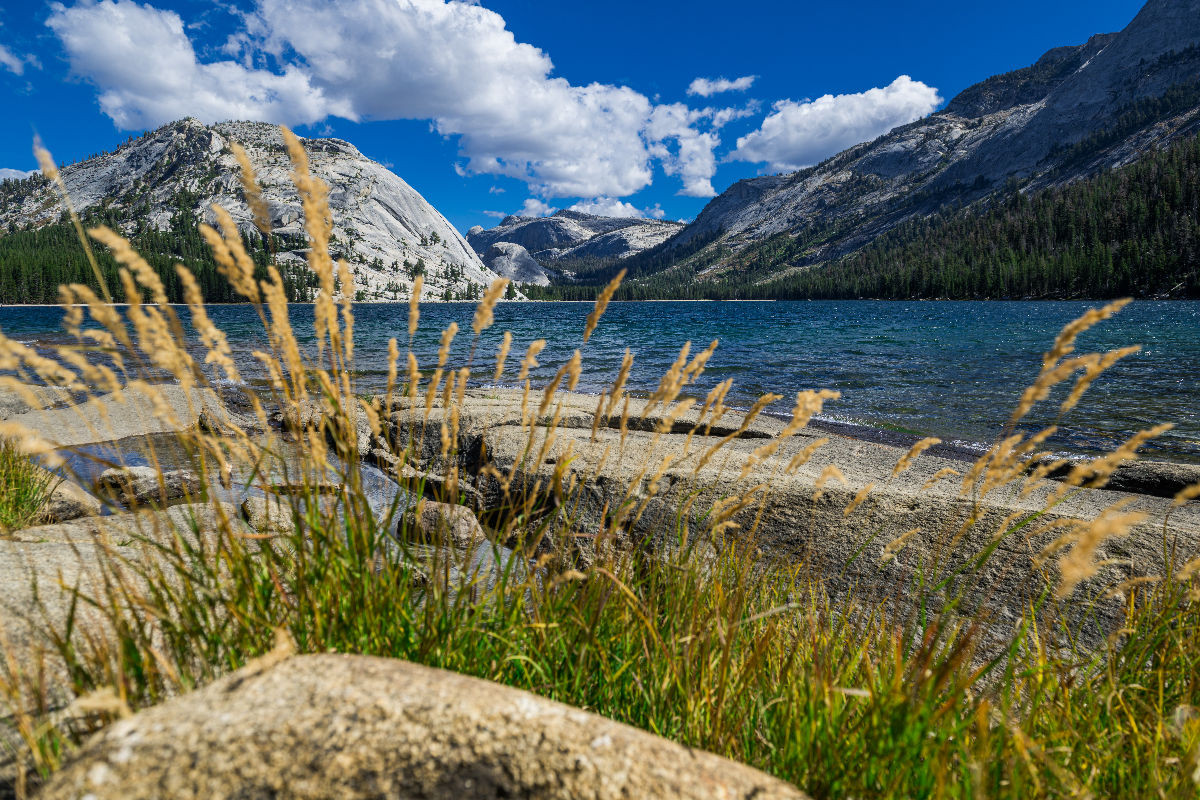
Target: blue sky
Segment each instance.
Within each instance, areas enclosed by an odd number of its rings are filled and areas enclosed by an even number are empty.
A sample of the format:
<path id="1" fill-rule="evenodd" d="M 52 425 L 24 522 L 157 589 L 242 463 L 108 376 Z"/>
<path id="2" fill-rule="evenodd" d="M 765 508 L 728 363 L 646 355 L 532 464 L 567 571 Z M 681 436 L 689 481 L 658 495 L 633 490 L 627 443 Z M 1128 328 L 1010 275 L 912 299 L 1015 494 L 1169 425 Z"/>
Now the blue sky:
<path id="1" fill-rule="evenodd" d="M 990 75 L 1030 64 L 1047 49 L 1123 28 L 1142 6 L 1135 0 L 1014 0 L 1000 5 L 940 1 L 828 3 L 774 2 L 555 2 L 407 0 L 73 0 L 53 3 L 6 1 L 0 11 L 0 88 L 6 125 L 0 126 L 0 168 L 32 170 L 31 141 L 36 131 L 61 163 L 113 148 L 132 134 L 188 114 L 206 120 L 254 118 L 291 124 L 300 134 L 344 137 L 401 175 L 461 229 L 494 225 L 500 215 L 574 207 L 605 212 L 692 219 L 710 198 L 740 178 L 801 167 L 937 109 L 961 89 Z"/>

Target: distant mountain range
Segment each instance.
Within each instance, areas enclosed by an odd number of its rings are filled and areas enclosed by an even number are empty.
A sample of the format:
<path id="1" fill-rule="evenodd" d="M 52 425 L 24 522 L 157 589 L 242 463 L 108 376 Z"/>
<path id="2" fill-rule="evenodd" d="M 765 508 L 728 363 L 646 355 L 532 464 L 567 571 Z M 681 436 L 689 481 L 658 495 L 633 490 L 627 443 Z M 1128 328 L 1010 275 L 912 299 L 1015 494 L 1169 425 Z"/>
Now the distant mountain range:
<path id="1" fill-rule="evenodd" d="M 497 227 L 486 230 L 477 225 L 468 231 L 467 240 L 487 265 L 504 276 L 539 285 L 548 285 L 552 279 L 568 280 L 661 244 L 681 231 L 684 226 L 678 222 L 637 218 L 616 218 L 593 215 L 565 209 L 546 217 L 508 216 Z"/>
<path id="2" fill-rule="evenodd" d="M 819 273 L 906 224 L 963 209 L 979 214 L 1016 191 L 1030 198 L 1138 161 L 1143 157 L 1200 134 L 1200 0 L 1151 0 L 1121 33 L 1095 35 L 1082 45 L 1054 48 L 1031 66 L 988 79 L 961 92 L 943 110 L 843 152 L 818 165 L 794 173 L 741 180 L 709 203 L 695 220 L 662 244 L 618 261 L 581 282 L 557 281 L 565 286 L 553 296 L 587 295 L 586 284 L 601 284 L 621 266 L 630 270 L 625 296 L 829 296 L 837 286 L 814 290 Z M 848 283 L 841 294 L 854 295 Z M 812 273 L 807 283 L 796 276 Z"/>
<path id="3" fill-rule="evenodd" d="M 629 272 L 621 297 L 1005 297 L 1112 295 L 1200 295 L 1200 146 L 1200 26 L 1200 0 L 1150 0 L 1123 31 L 1049 51 L 1033 65 L 987 79 L 963 91 L 940 111 L 798 172 L 741 180 L 717 197 L 690 223 L 599 216 L 564 210 L 547 217 L 507 217 L 494 229 L 472 228 L 464 238 L 406 182 L 341 139 L 303 139 L 314 173 L 331 187 L 335 255 L 351 262 L 358 299 L 407 299 L 416 274 L 424 274 L 426 299 L 474 299 L 498 275 L 511 277 L 533 298 L 589 298 L 622 267 Z M 195 268 L 212 300 L 230 299 L 194 229 L 220 203 L 237 219 L 257 260 L 281 264 L 297 300 L 306 297 L 303 228 L 280 133 L 274 126 L 244 121 L 207 126 L 188 118 L 132 139 L 116 150 L 61 169 L 74 205 L 93 220 L 121 227 L 169 280 L 175 259 Z M 53 302 L 58 282 L 92 280 L 56 197 L 44 177 L 0 182 L 0 302 Z M 269 203 L 273 234 L 257 239 L 240 188 L 232 142 L 247 148 Z M 116 275 L 110 258 L 101 267 Z"/>
<path id="4" fill-rule="evenodd" d="M 305 249 L 300 204 L 289 176 L 291 168 L 278 127 L 264 123 L 232 122 L 208 126 L 186 118 L 131 140 L 114 151 L 60 169 L 74 207 L 84 214 L 100 215 L 132 235 L 149 230 L 175 234 L 148 238 L 167 250 L 156 255 L 187 256 L 177 244 L 195 232 L 172 230 L 180 214 L 212 223 L 214 203 L 226 208 L 247 234 L 253 231 L 252 216 L 242 197 L 237 164 L 229 145 L 235 141 L 247 150 L 268 203 L 279 263 L 302 265 Z M 424 296 L 433 299 L 474 299 L 495 277 L 455 228 L 416 191 L 388 169 L 364 156 L 348 141 L 329 139 L 302 139 L 313 174 L 329 185 L 334 230 L 331 250 L 351 264 L 359 299 L 407 299 L 417 272 L 424 273 Z M 56 240 L 50 228 L 60 223 L 63 207 L 46 180 L 39 175 L 0 185 L 0 234 L 38 230 L 42 241 Z M 38 247 L 27 237 L 0 236 L 0 264 L 4 263 L 5 247 Z M 0 285 L 12 275 L 0 275 Z"/>

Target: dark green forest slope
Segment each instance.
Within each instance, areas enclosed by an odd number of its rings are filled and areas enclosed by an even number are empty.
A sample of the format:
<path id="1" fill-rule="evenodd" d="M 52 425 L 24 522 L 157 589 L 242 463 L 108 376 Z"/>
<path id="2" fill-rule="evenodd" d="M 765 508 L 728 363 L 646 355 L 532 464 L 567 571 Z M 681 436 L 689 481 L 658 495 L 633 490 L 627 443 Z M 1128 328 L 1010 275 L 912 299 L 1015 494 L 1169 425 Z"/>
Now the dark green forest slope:
<path id="1" fill-rule="evenodd" d="M 706 264 L 691 264 L 631 280 L 618 295 L 627 299 L 656 298 L 718 299 L 891 298 L 1043 298 L 1139 296 L 1200 297 L 1200 137 L 1192 137 L 1148 154 L 1132 164 L 1062 187 L 1024 194 L 1011 187 L 982 211 L 974 207 L 907 221 L 844 259 L 822 265 L 798 267 L 767 283 L 749 276 L 761 275 L 766 264 L 784 265 L 801 259 L 814 242 L 812 235 L 779 235 L 726 257 L 733 266 L 714 282 L 696 281 L 695 276 Z M 595 293 L 594 287 L 565 286 L 546 289 L 543 296 L 584 297 Z"/>
<path id="2" fill-rule="evenodd" d="M 66 283 L 81 283 L 97 290 L 96 280 L 73 225 L 64 219 L 56 223 L 33 229 L 13 231 L 0 236 L 0 303 L 58 303 L 58 285 Z M 160 231 L 143 224 L 136 225 L 129 239 L 163 279 L 170 302 L 182 302 L 182 286 L 174 267 L 181 262 L 194 272 L 207 302 L 236 302 L 242 299 L 233 294 L 228 282 L 217 271 L 209 249 L 198 231 L 199 221 L 193 211 L 194 198 L 182 192 L 175 200 L 175 210 L 168 229 Z M 244 244 L 257 266 L 260 278 L 265 278 L 271 252 L 279 250 L 282 242 L 266 243 L 260 235 L 243 236 Z M 116 262 L 102 245 L 94 244 L 94 250 L 107 286 L 117 301 L 124 300 Z M 313 281 L 306 269 L 282 268 L 291 300 L 308 299 Z M 84 215 L 85 227 L 103 224 L 118 230 L 125 218 L 108 211 L 101 210 Z"/>

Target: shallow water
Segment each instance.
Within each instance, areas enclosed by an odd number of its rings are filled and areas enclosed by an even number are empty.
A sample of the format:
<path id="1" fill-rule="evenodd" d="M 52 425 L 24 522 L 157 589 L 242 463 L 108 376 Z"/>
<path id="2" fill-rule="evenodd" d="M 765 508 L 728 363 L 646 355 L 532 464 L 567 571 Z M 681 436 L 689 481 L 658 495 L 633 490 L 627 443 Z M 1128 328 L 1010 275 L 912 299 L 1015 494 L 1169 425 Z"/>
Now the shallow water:
<path id="1" fill-rule="evenodd" d="M 651 392 L 684 343 L 691 340 L 693 354 L 717 337 L 721 343 L 694 392 L 701 395 L 721 379 L 735 378 L 730 404 L 747 406 L 765 391 L 788 395 L 801 388 L 830 388 L 842 391 L 842 400 L 826 405 L 830 418 L 857 424 L 935 435 L 971 448 L 993 441 L 1062 325 L 1098 303 L 1068 301 L 966 302 L 803 301 L 795 302 L 613 302 L 584 351 L 584 372 L 578 389 L 597 393 L 614 379 L 625 346 L 636 355 L 630 389 Z M 1144 450 L 1148 457 L 1200 463 L 1200 302 L 1139 301 L 1079 338 L 1079 352 L 1141 344 L 1144 350 L 1117 365 L 1090 389 L 1082 405 L 1064 420 L 1050 446 L 1065 452 L 1092 453 L 1112 448 L 1134 431 L 1161 422 L 1172 422 L 1177 428 Z M 509 303 L 496 307 L 496 323 L 475 346 L 474 373 L 491 377 L 495 348 L 504 329 L 515 335 L 508 374 L 512 379 L 524 348 L 537 337 L 550 340 L 534 378 L 547 381 L 580 343 L 589 303 Z M 393 336 L 406 343 L 407 304 L 356 304 L 356 354 L 361 391 L 379 390 L 386 378 L 387 340 Z M 440 331 L 453 320 L 460 328 L 450 366 L 463 366 L 470 359 L 473 303 L 423 304 L 414 351 L 424 366 L 435 361 Z M 250 353 L 266 344 L 255 312 L 246 306 L 215 306 L 208 311 L 237 349 L 243 374 L 258 373 Z M 62 311 L 52 308 L 0 308 L 0 330 L 19 340 L 40 341 L 56 338 Z M 312 345 L 311 306 L 293 307 L 293 328 Z M 1028 419 L 1028 426 L 1050 423 L 1055 411 L 1050 407 Z M 785 398 L 771 409 L 785 415 L 792 405 Z"/>

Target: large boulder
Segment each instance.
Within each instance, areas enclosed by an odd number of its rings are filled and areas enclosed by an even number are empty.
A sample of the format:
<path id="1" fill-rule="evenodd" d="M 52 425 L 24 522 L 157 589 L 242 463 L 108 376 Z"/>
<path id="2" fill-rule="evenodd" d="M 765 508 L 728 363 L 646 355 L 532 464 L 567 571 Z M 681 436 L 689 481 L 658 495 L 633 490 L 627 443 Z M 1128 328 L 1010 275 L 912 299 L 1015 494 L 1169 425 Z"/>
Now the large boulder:
<path id="1" fill-rule="evenodd" d="M 115 499 L 127 507 L 131 507 L 153 503 L 164 503 L 196 495 L 201 491 L 201 481 L 191 470 L 176 470 L 160 471 L 147 466 L 108 468 L 97 479 L 97 488 L 103 494 Z"/>
<path id="2" fill-rule="evenodd" d="M 414 511 L 406 512 L 396 530 L 407 539 L 427 543 L 444 544 L 460 548 L 466 548 L 487 541 L 487 535 L 473 512 L 465 506 L 422 500 Z"/>
<path id="3" fill-rule="evenodd" d="M 688 509 L 691 536 L 705 529 L 703 515 L 717 503 L 744 496 L 758 486 L 771 487 L 765 503 L 749 502 L 733 521 L 741 526 L 725 532 L 724 539 L 750 537 L 766 558 L 808 566 L 836 596 L 852 590 L 859 596 L 900 603 L 905 595 L 896 588 L 916 585 L 922 567 L 946 556 L 945 544 L 954 540 L 956 559 L 986 551 L 1002 521 L 1041 515 L 1001 541 L 967 590 L 964 608 L 987 610 L 1002 624 L 1014 623 L 1056 575 L 1037 563 L 1037 556 L 1074 520 L 1092 520 L 1118 500 L 1150 516 L 1127 536 L 1109 538 L 1096 549 L 1100 572 L 1071 599 L 1096 642 L 1122 625 L 1125 605 L 1118 593 L 1091 607 L 1089 596 L 1135 578 L 1165 574 L 1163 518 L 1169 514 L 1166 536 L 1181 554 L 1200 549 L 1200 503 L 1172 510 L 1169 498 L 1104 489 L 1080 489 L 1043 514 L 1047 495 L 1060 487 L 1053 481 L 1027 494 L 1018 482 L 997 488 L 978 501 L 961 493 L 961 477 L 972 465 L 935 450 L 926 451 L 898 475 L 892 471 L 908 447 L 851 438 L 810 425 L 782 443 L 775 458 L 755 462 L 755 451 L 784 428 L 785 420 L 761 415 L 742 429 L 743 415 L 729 411 L 715 426 L 696 429 L 696 410 L 668 421 L 660 408 L 642 417 L 645 401 L 631 398 L 626 432 L 618 416 L 596 420 L 596 397 L 562 392 L 531 428 L 522 417 L 522 391 L 493 388 L 467 391 L 450 460 L 441 458 L 441 429 L 452 417 L 436 400 L 428 417 L 420 404 L 410 409 L 401 401 L 386 417 L 389 439 L 409 445 L 413 467 L 440 472 L 457 465 L 461 483 L 472 482 L 483 498 L 484 520 L 500 529 L 506 507 L 522 507 L 527 494 L 541 493 L 544 508 L 554 508 L 554 482 L 573 486 L 570 508 L 577 529 L 599 530 L 628 497 L 645 498 L 645 510 L 622 531 L 628 541 L 669 547 L 680 538 L 680 509 Z M 1191 476 L 1190 467 L 1167 475 L 1161 465 L 1148 464 L 1138 489 L 1168 495 Z M 822 439 L 829 440 L 790 475 L 777 467 Z M 495 476 L 509 476 L 513 479 L 507 496 Z M 846 511 L 861 491 L 868 490 L 867 500 Z M 667 465 L 652 491 L 651 475 L 663 464 Z M 546 423 L 557 414 L 558 427 L 551 436 Z M 725 437 L 731 437 L 710 458 L 705 455 Z M 1135 461 L 1124 473 L 1135 476 L 1142 466 Z"/>
<path id="4" fill-rule="evenodd" d="M 37 433 L 60 447 L 71 447 L 100 442 L 116 441 L 135 436 L 159 433 L 169 433 L 196 427 L 203 409 L 221 407 L 221 401 L 211 389 L 192 388 L 188 390 L 176 384 L 131 385 L 118 394 L 108 394 L 60 407 L 36 408 L 11 416 L 9 420 Z"/>
<path id="5" fill-rule="evenodd" d="M 497 798 L 754 798 L 761 800 L 804 797 L 796 788 L 751 768 L 532 694 L 486 681 L 392 659 L 328 654 L 292 658 L 274 666 L 250 666 L 213 684 L 111 725 L 84 745 L 80 752 L 48 781 L 40 796 L 44 799 L 221 798 L 415 798 L 455 800 Z"/>

